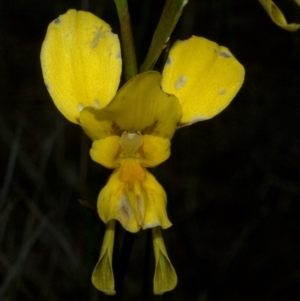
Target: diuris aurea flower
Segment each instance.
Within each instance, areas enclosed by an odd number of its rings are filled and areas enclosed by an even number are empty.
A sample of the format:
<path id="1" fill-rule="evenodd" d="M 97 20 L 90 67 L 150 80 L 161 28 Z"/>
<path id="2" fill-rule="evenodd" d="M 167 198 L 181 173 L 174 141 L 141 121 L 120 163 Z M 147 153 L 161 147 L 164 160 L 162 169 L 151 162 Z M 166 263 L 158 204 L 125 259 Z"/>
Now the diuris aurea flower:
<path id="1" fill-rule="evenodd" d="M 92 282 L 99 289 L 108 294 L 115 294 L 112 266 L 112 253 L 114 237 L 114 220 L 118 220 L 127 231 L 136 232 L 142 229 L 152 228 L 156 265 L 154 280 L 154 292 L 158 294 L 173 289 L 177 281 L 177 276 L 169 259 L 161 236 L 160 227 L 164 229 L 171 226 L 166 210 L 167 199 L 163 188 L 146 168 L 155 166 L 166 160 L 170 154 L 170 141 L 178 127 L 184 126 L 213 117 L 227 106 L 239 90 L 244 80 L 244 69 L 228 49 L 206 39 L 194 36 L 187 40 L 176 42 L 172 48 L 162 73 L 151 71 L 139 74 L 130 80 L 118 91 L 122 67 L 121 50 L 117 35 L 112 33 L 109 25 L 89 12 L 70 10 L 49 25 L 46 37 L 42 47 L 41 60 L 45 84 L 56 106 L 67 119 L 80 125 L 93 142 L 90 152 L 91 157 L 95 162 L 114 170 L 106 185 L 100 192 L 97 203 L 99 216 L 107 226 L 99 260 L 92 275 Z"/>

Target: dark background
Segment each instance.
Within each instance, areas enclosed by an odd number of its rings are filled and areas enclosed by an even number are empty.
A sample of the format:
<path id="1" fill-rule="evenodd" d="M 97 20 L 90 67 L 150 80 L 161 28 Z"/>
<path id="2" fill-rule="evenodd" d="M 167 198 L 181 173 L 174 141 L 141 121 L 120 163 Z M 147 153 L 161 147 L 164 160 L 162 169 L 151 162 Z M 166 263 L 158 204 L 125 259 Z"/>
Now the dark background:
<path id="1" fill-rule="evenodd" d="M 245 83 L 231 105 L 217 117 L 179 130 L 172 141 L 172 155 L 170 159 L 152 171 L 166 190 L 168 197 L 168 215 L 174 226 L 163 232 L 169 256 L 178 274 L 179 281 L 175 291 L 162 296 L 152 296 L 153 260 L 152 244 L 147 244 L 147 231 L 141 231 L 136 235 L 128 268 L 118 300 L 130 300 L 263 301 L 298 300 L 300 289 L 299 201 L 300 191 L 300 95 L 300 32 L 290 33 L 275 26 L 257 1 L 223 0 L 190 0 L 170 41 L 195 35 L 203 36 L 229 48 L 246 69 Z M 90 281 L 92 270 L 98 259 L 103 236 L 103 226 L 90 211 L 80 205 L 78 199 L 88 200 L 94 206 L 99 192 L 105 184 L 111 172 L 91 161 L 88 153 L 90 142 L 79 127 L 66 121 L 54 106 L 44 86 L 39 61 L 39 52 L 48 24 L 59 15 L 72 8 L 89 10 L 111 24 L 114 31 L 118 32 L 118 20 L 113 0 L 67 1 L 17 0 L 0 2 L 0 154 L 1 158 L 0 249 L 0 300 L 50 300 L 111 300 L 103 294 L 96 291 Z M 159 0 L 129 0 L 139 63 L 143 60 L 164 2 Z M 276 1 L 291 22 L 300 22 L 300 7 L 291 1 Z M 124 231 L 118 228 L 117 250 L 121 244 Z"/>

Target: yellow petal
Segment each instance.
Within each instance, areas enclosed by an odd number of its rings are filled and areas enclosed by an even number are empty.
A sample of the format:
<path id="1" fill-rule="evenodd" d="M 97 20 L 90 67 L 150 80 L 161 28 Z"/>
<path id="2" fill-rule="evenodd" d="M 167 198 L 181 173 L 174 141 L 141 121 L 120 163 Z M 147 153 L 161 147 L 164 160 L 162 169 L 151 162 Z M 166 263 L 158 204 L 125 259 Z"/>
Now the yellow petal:
<path id="1" fill-rule="evenodd" d="M 166 214 L 166 195 L 162 187 L 148 171 L 140 166 L 136 159 L 126 158 L 121 165 L 111 176 L 106 185 L 101 191 L 98 198 L 98 212 L 101 219 L 106 223 L 113 219 L 118 220 L 127 231 L 136 232 L 141 228 L 145 229 L 161 225 L 163 229 L 172 226 Z"/>
<path id="2" fill-rule="evenodd" d="M 84 131 L 93 141 L 96 140 L 105 138 L 114 135 L 119 135 L 119 131 L 115 124 L 111 121 L 109 116 L 102 110 L 97 110 L 91 107 L 85 107 L 81 112 L 79 116 L 79 122 L 82 127 Z"/>
<path id="3" fill-rule="evenodd" d="M 120 163 L 119 155 L 120 153 L 120 137 L 118 136 L 111 136 L 106 138 L 98 140 L 93 142 L 92 147 L 90 151 L 90 153 L 92 160 L 108 168 L 116 168 Z"/>
<path id="4" fill-rule="evenodd" d="M 120 131 L 120 134 L 125 131 L 134 132 L 139 131 L 143 134 L 149 134 L 166 138 L 171 138 L 175 131 L 177 123 L 181 115 L 181 107 L 176 97 L 163 92 L 160 86 L 161 80 L 161 75 L 157 72 L 153 71 L 149 71 L 136 76 L 129 81 L 120 89 L 115 97 L 103 111 L 109 115 L 113 123 L 117 125 Z M 101 111 L 97 114 L 102 114 Z M 102 117 L 97 118 L 101 119 Z"/>
<path id="5" fill-rule="evenodd" d="M 156 166 L 168 159 L 170 155 L 170 140 L 168 139 L 163 138 L 155 136 L 147 135 L 143 135 L 143 143 L 139 151 L 140 156 L 139 161 L 143 166 L 152 167 Z"/>
<path id="6" fill-rule="evenodd" d="M 90 106 L 97 108 L 97 109 L 105 107 L 114 96 L 119 84 L 122 64 L 121 59 L 120 45 L 117 35 L 112 33 L 109 25 L 97 17 L 90 13 L 81 11 L 69 10 L 66 14 L 62 15 L 51 23 L 48 28 L 46 36 L 42 46 L 41 55 L 41 61 L 44 80 L 47 88 L 55 104 L 62 114 L 72 122 L 78 123 L 79 114 L 83 107 Z"/>
<path id="7" fill-rule="evenodd" d="M 114 287 L 114 278 L 112 266 L 112 259 L 114 242 L 115 230 L 115 221 L 113 220 L 107 224 L 103 242 L 101 249 L 100 256 L 98 262 L 95 267 L 92 276 L 92 282 L 95 287 L 99 290 L 103 292 L 108 295 L 115 295 L 116 293 Z"/>
<path id="8" fill-rule="evenodd" d="M 294 2 L 300 6 L 300 0 L 294 0 Z"/>
<path id="9" fill-rule="evenodd" d="M 259 0 L 259 1 L 266 11 L 267 13 L 275 24 L 284 29 L 292 32 L 298 30 L 300 26 L 299 24 L 294 23 L 288 24 L 284 15 L 274 2 L 270 0 Z M 299 4 L 299 1 L 295 0 L 296 3 Z"/>
<path id="10" fill-rule="evenodd" d="M 154 283 L 154 294 L 160 295 L 166 292 L 174 289 L 177 284 L 177 276 L 168 256 L 163 240 L 161 233 L 160 227 L 156 227 L 152 229 L 153 242 L 155 258 L 155 271 L 153 285 Z"/>
<path id="11" fill-rule="evenodd" d="M 176 95 L 182 107 L 182 116 L 180 121 L 180 125 L 188 125 L 196 122 L 214 117 L 226 107 L 238 92 L 244 80 L 244 68 L 234 57 L 226 47 L 220 46 L 215 43 L 204 38 L 194 36 L 189 39 L 184 41 L 177 41 L 171 49 L 163 73 L 162 87 L 165 92 Z"/>
<path id="12" fill-rule="evenodd" d="M 146 180 L 142 183 L 136 183 L 135 187 L 135 191 L 136 200 L 141 203 L 140 209 L 142 220 L 142 228 L 145 229 L 152 228 L 157 226 L 161 226 L 164 229 L 168 228 L 172 225 L 168 218 L 166 210 L 167 199 L 166 194 L 163 188 L 157 181 L 151 173 L 147 172 L 147 176 Z M 138 198 L 140 194 L 141 198 Z"/>

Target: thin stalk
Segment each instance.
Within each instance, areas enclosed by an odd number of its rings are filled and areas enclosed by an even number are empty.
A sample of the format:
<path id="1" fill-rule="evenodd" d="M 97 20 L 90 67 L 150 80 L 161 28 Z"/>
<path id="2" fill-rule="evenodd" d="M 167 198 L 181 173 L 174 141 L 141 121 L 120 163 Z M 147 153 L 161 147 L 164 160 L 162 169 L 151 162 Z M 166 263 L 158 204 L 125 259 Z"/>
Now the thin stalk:
<path id="1" fill-rule="evenodd" d="M 116 5 L 120 23 L 121 34 L 122 52 L 122 56 L 124 64 L 124 73 L 125 81 L 127 81 L 138 73 L 136 58 L 135 54 L 134 41 L 132 33 L 131 23 L 130 20 L 130 16 L 128 8 L 127 0 L 114 0 Z"/>
<path id="2" fill-rule="evenodd" d="M 117 298 L 121 296 L 120 295 L 122 283 L 126 274 L 133 245 L 134 241 L 135 235 L 131 233 L 126 231 L 120 255 L 116 266 L 115 273 L 115 285 L 117 293 Z"/>

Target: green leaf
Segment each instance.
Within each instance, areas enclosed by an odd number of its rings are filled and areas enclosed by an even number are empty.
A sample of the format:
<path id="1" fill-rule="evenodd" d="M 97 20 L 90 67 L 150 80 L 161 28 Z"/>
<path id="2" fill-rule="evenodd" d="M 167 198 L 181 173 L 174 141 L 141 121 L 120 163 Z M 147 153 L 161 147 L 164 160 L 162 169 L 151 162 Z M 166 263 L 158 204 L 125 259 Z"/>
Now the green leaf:
<path id="1" fill-rule="evenodd" d="M 161 52 L 164 48 L 166 42 L 170 36 L 178 21 L 182 13 L 184 6 L 187 4 L 188 0 L 167 0 L 164 8 L 158 25 L 155 32 L 148 52 L 145 60 L 141 66 L 140 71 L 143 72 L 153 69 L 154 66 Z"/>

